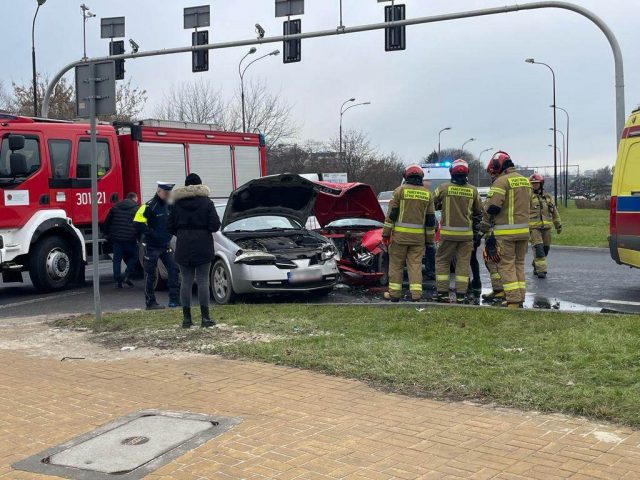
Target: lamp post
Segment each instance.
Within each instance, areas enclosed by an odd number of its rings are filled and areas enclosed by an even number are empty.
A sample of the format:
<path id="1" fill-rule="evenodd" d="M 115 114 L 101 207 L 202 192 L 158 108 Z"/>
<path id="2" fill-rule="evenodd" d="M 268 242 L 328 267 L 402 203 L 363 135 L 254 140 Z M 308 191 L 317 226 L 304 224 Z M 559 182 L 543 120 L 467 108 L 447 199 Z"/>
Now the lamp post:
<path id="1" fill-rule="evenodd" d="M 565 172 L 564 182 L 565 184 L 565 192 L 564 203 L 565 209 L 568 205 L 568 178 L 569 156 L 569 151 L 570 129 L 570 118 L 569 114 L 567 110 L 561 107 L 551 105 L 550 107 L 563 111 L 565 113 L 567 121 L 566 126 L 566 138 L 565 143 L 566 145 L 564 154 Z"/>
<path id="2" fill-rule="evenodd" d="M 479 165 L 477 173 L 477 181 L 476 186 L 479 186 L 480 182 L 480 171 L 482 167 L 482 163 L 481 161 L 483 154 L 494 149 L 495 148 L 491 147 L 481 151 L 478 158 Z"/>
<path id="3" fill-rule="evenodd" d="M 344 112 L 344 108 L 348 103 L 355 102 L 356 98 L 355 97 L 347 100 L 341 105 L 340 113 L 339 132 L 339 157 L 340 161 L 342 159 L 343 143 L 343 136 L 342 119 Z"/>
<path id="4" fill-rule="evenodd" d="M 464 149 L 467 144 L 471 142 L 475 141 L 478 139 L 471 137 L 473 138 L 471 138 L 462 144 L 461 151 L 463 153 L 464 153 Z"/>
<path id="5" fill-rule="evenodd" d="M 559 154 L 561 162 L 562 162 L 562 153 L 559 147 L 549 144 L 548 146 L 554 149 L 554 157 L 556 155 L 555 154 Z M 557 189 L 554 193 L 555 200 L 557 201 Z M 554 171 L 558 172 L 557 171 L 557 164 L 554 164 Z M 554 187 L 555 188 L 557 188 L 557 182 L 556 180 Z"/>
<path id="6" fill-rule="evenodd" d="M 566 168 L 566 137 L 563 131 L 559 129 L 555 129 L 556 132 L 562 135 L 562 150 L 561 148 L 562 153 L 560 165 L 560 185 L 561 195 L 560 199 L 562 200 L 566 191 L 566 185 L 564 180 L 565 176 L 562 169 Z M 553 128 L 549 128 L 550 132 L 554 130 Z"/>
<path id="7" fill-rule="evenodd" d="M 448 131 L 452 130 L 452 127 L 446 127 L 439 131 L 438 138 L 438 153 L 437 157 L 438 161 L 440 160 L 441 152 L 441 135 L 444 131 Z"/>
<path id="8" fill-rule="evenodd" d="M 255 54 L 257 50 L 255 47 L 251 47 L 250 49 L 240 61 L 239 64 L 238 69 L 241 85 L 241 99 L 242 121 L 243 133 L 246 133 L 247 129 L 246 124 L 245 94 L 244 87 L 244 77 L 247 70 L 251 65 L 260 60 L 270 56 L 276 56 L 280 54 L 280 50 L 275 50 L 269 53 L 259 57 L 252 61 L 247 64 L 243 70 L 242 65 L 245 59 L 250 55 Z"/>
<path id="9" fill-rule="evenodd" d="M 35 40 L 35 24 L 38 13 L 40 8 L 47 0 L 37 0 L 37 7 L 33 18 L 32 29 L 32 70 L 33 92 L 33 113 L 34 117 L 38 117 L 37 94 L 37 76 L 36 63 Z"/>
<path id="10" fill-rule="evenodd" d="M 552 74 L 553 94 L 553 111 L 554 147 L 554 199 L 557 206 L 558 177 L 557 154 L 558 151 L 557 146 L 557 137 L 556 133 L 557 125 L 556 97 L 556 79 L 555 72 L 551 66 L 545 63 L 540 62 L 536 62 L 533 58 L 529 58 L 525 60 L 526 63 L 542 65 L 548 68 Z"/>
<path id="11" fill-rule="evenodd" d="M 351 98 L 343 103 L 341 107 L 340 116 L 339 139 L 339 158 L 342 159 L 343 155 L 343 137 L 342 133 L 343 131 L 343 116 L 349 109 L 354 108 L 360 106 L 370 105 L 372 103 L 369 101 L 351 105 L 346 108 L 345 107 L 348 103 L 355 102 L 356 98 Z"/>

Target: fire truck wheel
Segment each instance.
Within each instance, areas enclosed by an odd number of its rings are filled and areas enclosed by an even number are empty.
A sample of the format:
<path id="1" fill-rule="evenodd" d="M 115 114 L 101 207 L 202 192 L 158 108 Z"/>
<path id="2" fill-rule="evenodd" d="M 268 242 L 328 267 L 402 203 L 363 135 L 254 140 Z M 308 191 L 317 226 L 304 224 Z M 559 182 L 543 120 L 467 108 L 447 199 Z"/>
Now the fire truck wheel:
<path id="1" fill-rule="evenodd" d="M 222 260 L 217 260 L 212 269 L 210 282 L 214 300 L 219 304 L 223 305 L 233 302 L 236 296 L 232 286 L 231 276 L 227 267 Z"/>
<path id="2" fill-rule="evenodd" d="M 73 263 L 76 257 L 67 241 L 60 237 L 54 236 L 50 236 L 42 239 L 35 244 L 30 255 L 29 271 L 31 280 L 35 288 L 40 291 L 48 292 L 63 289 L 70 283 L 78 266 Z"/>

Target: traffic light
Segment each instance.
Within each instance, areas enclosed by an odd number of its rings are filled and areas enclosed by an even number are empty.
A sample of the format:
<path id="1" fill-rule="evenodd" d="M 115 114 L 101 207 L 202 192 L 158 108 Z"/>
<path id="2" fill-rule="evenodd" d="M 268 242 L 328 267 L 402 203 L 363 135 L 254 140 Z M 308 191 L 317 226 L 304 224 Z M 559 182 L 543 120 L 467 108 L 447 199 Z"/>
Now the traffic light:
<path id="1" fill-rule="evenodd" d="M 192 52 L 192 72 L 201 72 L 208 71 L 209 67 L 209 54 L 208 50 L 200 50 Z M 192 46 L 207 45 L 209 41 L 208 37 L 208 33 L 207 29 L 202 31 L 197 31 L 192 33 Z"/>
<path id="2" fill-rule="evenodd" d="M 406 50 L 406 26 L 399 26 L 396 27 L 385 28 L 385 51 Z M 403 4 L 399 5 L 385 6 L 385 22 L 404 21 L 406 17 L 406 5 Z"/>
<path id="3" fill-rule="evenodd" d="M 110 56 L 115 55 L 120 55 L 125 53 L 124 41 L 122 40 L 110 42 L 109 47 L 109 52 Z M 124 66 L 125 62 L 124 60 L 115 60 L 115 80 L 123 80 L 125 76 L 125 70 Z"/>
<path id="4" fill-rule="evenodd" d="M 283 45 L 284 54 L 283 55 L 283 63 L 292 63 L 301 61 L 301 39 L 295 39 L 293 40 L 284 40 Z M 283 36 L 299 34 L 301 33 L 301 19 L 291 20 L 283 22 Z"/>

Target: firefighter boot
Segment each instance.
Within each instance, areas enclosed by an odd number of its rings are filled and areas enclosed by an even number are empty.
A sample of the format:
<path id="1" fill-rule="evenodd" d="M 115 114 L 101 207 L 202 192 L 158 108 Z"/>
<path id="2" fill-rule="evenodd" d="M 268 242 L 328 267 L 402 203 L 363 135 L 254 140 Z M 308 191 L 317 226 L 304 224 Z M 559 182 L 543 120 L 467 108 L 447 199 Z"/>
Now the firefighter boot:
<path id="1" fill-rule="evenodd" d="M 470 299 L 469 298 L 466 293 L 462 294 L 457 293 L 456 296 L 456 303 L 459 305 L 466 305 L 471 303 Z"/>
<path id="2" fill-rule="evenodd" d="M 395 298 L 391 297 L 389 292 L 387 290 L 383 295 L 384 300 L 389 301 L 396 303 L 400 301 L 400 298 Z"/>
<path id="3" fill-rule="evenodd" d="M 202 306 L 200 307 L 201 313 L 201 327 L 204 328 L 208 328 L 212 327 L 216 325 L 216 322 L 210 319 L 209 308 L 208 306 Z"/>
<path id="4" fill-rule="evenodd" d="M 437 292 L 431 299 L 432 302 L 439 303 L 446 303 L 446 304 L 450 303 L 450 297 L 449 292 L 443 293 L 445 292 Z"/>
<path id="5" fill-rule="evenodd" d="M 183 307 L 183 315 L 182 328 L 183 328 L 187 329 L 192 327 L 193 325 L 190 307 Z"/>
<path id="6" fill-rule="evenodd" d="M 504 300 L 505 296 L 504 291 L 492 291 L 491 293 L 482 295 L 482 299 L 484 303 L 500 303 Z"/>

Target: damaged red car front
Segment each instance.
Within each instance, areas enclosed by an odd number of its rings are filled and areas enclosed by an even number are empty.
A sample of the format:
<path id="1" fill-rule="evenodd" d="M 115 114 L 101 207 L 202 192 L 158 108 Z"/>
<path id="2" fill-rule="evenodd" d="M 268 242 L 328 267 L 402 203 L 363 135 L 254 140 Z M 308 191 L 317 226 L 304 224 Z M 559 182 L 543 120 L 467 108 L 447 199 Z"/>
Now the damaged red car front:
<path id="1" fill-rule="evenodd" d="M 321 188 L 315 204 L 314 213 L 322 235 L 334 242 L 339 253 L 338 267 L 346 284 L 372 286 L 387 284 L 387 254 L 382 245 L 382 229 L 385 216 L 374 191 L 370 185 L 359 183 L 351 183 L 337 184 L 325 182 L 316 182 Z"/>

